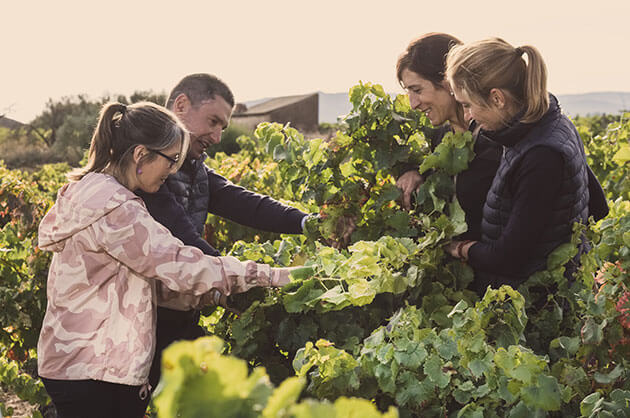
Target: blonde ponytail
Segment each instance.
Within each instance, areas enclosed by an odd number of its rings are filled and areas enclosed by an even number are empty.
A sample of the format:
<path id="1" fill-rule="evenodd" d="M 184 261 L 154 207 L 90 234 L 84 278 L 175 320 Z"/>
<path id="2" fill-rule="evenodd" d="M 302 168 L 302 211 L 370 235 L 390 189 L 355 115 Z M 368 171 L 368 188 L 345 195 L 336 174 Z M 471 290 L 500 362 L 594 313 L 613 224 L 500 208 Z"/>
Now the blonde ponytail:
<path id="1" fill-rule="evenodd" d="M 538 122 L 549 108 L 549 98 L 547 90 L 547 69 L 541 54 L 534 46 L 523 46 L 519 48 L 526 54 L 528 59 L 524 84 L 524 95 L 526 107 L 524 115 L 521 120 L 526 123 Z"/>

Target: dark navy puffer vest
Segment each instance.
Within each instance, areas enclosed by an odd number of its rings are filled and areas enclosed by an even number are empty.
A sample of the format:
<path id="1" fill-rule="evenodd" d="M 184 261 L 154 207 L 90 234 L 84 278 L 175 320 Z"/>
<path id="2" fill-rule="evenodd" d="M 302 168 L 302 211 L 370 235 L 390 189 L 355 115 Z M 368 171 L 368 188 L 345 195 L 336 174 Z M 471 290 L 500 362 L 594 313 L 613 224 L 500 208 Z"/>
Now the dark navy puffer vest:
<path id="1" fill-rule="evenodd" d="M 198 160 L 193 162 L 187 159 L 183 164 L 180 170 L 167 178 L 165 184 L 170 192 L 174 195 L 176 199 L 186 210 L 199 234 L 203 235 L 204 227 L 208 215 L 209 199 L 209 187 L 208 176 L 203 162 L 206 158 L 205 154 Z"/>
<path id="2" fill-rule="evenodd" d="M 482 243 L 492 243 L 498 240 L 506 226 L 511 213 L 513 198 L 508 186 L 509 180 L 519 166 L 519 163 L 528 150 L 538 146 L 546 146 L 560 153 L 564 161 L 564 170 L 562 183 L 557 197 L 549 203 L 553 210 L 548 226 L 538 240 L 534 253 L 522 272 L 521 278 L 525 278 L 537 271 L 545 269 L 547 256 L 559 245 L 570 241 L 574 222 L 586 222 L 588 215 L 589 192 L 588 188 L 587 165 L 583 145 L 575 128 L 571 121 L 563 115 L 555 97 L 550 96 L 550 107 L 541 120 L 532 125 L 530 130 L 522 130 L 525 135 L 521 138 L 506 138 L 503 156 L 484 205 L 482 225 Z M 492 281 L 510 282 L 496 277 L 488 278 Z"/>

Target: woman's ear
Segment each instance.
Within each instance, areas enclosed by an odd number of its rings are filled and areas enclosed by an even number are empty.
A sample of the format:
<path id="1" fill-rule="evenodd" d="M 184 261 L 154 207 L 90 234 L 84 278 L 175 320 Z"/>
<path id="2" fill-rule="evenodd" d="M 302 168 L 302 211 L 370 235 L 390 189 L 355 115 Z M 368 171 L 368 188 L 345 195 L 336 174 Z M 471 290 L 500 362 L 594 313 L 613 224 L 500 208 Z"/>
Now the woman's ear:
<path id="1" fill-rule="evenodd" d="M 144 156 L 148 154 L 148 149 L 143 145 L 138 145 L 134 148 L 133 153 L 133 160 L 137 165 L 144 157 Z"/>
<path id="2" fill-rule="evenodd" d="M 499 109 L 504 109 L 507 105 L 507 98 L 506 96 L 502 90 L 497 88 L 494 88 L 490 90 L 489 99 L 491 105 Z"/>
<path id="3" fill-rule="evenodd" d="M 446 90 L 452 97 L 453 95 L 453 91 L 452 91 L 450 83 L 445 79 L 443 79 L 440 83 L 440 84 L 444 90 Z"/>

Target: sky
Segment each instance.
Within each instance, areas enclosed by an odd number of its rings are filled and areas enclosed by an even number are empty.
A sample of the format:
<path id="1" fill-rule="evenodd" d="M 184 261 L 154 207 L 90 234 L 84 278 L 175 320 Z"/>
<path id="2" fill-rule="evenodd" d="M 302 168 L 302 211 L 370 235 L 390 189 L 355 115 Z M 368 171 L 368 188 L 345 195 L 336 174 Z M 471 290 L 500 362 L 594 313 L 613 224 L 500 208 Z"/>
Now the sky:
<path id="1" fill-rule="evenodd" d="M 91 1 L 59 0 L 53 1 L 8 0 L 0 2 L 0 114 L 26 123 L 42 112 L 47 100 L 82 94 L 94 99 L 105 95 L 130 94 L 137 90 L 167 92 L 186 74 L 204 72 L 215 74 L 231 87 L 237 102 L 320 91 L 327 93 L 345 92 L 360 81 L 380 84 L 390 93 L 402 92 L 395 77 L 395 63 L 410 41 L 423 33 L 435 31 L 451 33 L 467 43 L 497 35 L 516 46 L 528 44 L 536 46 L 545 58 L 549 73 L 548 90 L 557 94 L 615 91 L 630 92 L 630 0 L 530 0 L 526 1 L 494 0 L 407 1 L 337 0 L 200 1 L 124 0 Z"/>

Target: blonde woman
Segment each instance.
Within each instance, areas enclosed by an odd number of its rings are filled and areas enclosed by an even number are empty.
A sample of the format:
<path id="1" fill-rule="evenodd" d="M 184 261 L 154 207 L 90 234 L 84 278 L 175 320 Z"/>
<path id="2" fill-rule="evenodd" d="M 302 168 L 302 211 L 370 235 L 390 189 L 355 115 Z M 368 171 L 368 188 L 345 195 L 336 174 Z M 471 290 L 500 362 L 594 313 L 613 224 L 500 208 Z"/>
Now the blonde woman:
<path id="1" fill-rule="evenodd" d="M 145 404 L 141 399 L 149 396 L 148 377 L 155 346 L 155 320 L 157 303 L 183 310 L 215 303 L 223 297 L 257 286 L 280 286 L 288 282 L 288 271 L 250 262 L 243 263 L 232 257 L 212 257 L 204 255 L 199 249 L 185 245 L 151 217 L 142 201 L 133 191 L 140 190 L 150 193 L 158 190 L 168 176 L 178 169 L 186 154 L 189 138 L 185 128 L 170 111 L 148 102 L 127 106 L 116 102 L 104 106 L 90 146 L 89 161 L 85 168 L 70 175 L 71 182 L 60 190 L 55 204 L 43 219 L 39 228 L 39 248 L 54 252 L 47 283 L 47 308 L 38 344 L 38 372 L 61 417 L 143 417 Z"/>
<path id="2" fill-rule="evenodd" d="M 586 222 L 589 213 L 601 218 L 608 210 L 598 182 L 589 172 L 582 143 L 574 125 L 562 112 L 556 98 L 547 92 L 547 70 L 541 54 L 532 46 L 515 47 L 500 39 L 494 38 L 452 48 L 448 55 L 446 76 L 457 100 L 462 104 L 466 118 L 474 120 L 480 127 L 483 134 L 504 147 L 503 157 L 484 204 L 480 241 L 455 241 L 447 249 L 452 255 L 466 260 L 476 270 L 475 287 L 482 294 L 488 285 L 495 287 L 505 283 L 516 287 L 534 273 L 545 268 L 547 256 L 558 246 L 569 241 L 574 222 Z M 571 271 L 576 267 L 572 262 L 567 271 Z"/>

